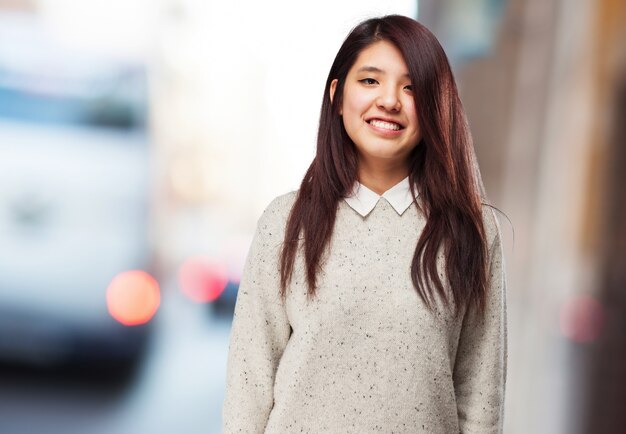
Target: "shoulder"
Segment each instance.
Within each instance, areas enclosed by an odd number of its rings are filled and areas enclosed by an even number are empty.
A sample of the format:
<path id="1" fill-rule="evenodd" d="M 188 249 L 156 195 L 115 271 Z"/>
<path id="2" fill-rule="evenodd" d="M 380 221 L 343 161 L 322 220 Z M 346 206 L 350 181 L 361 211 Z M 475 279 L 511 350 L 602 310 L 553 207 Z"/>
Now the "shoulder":
<path id="1" fill-rule="evenodd" d="M 294 190 L 280 195 L 271 200 L 264 210 L 258 221 L 257 227 L 257 231 L 265 234 L 269 236 L 275 236 L 284 233 L 285 226 L 290 213 L 297 196 L 298 191 Z"/>
<path id="2" fill-rule="evenodd" d="M 298 190 L 294 190 L 280 195 L 271 200 L 269 204 L 265 208 L 261 216 L 260 221 L 275 220 L 285 218 L 289 215 L 297 197 Z"/>
<path id="3" fill-rule="evenodd" d="M 278 196 L 271 200 L 258 219 L 249 255 L 264 263 L 268 257 L 276 257 L 278 250 L 282 244 L 284 237 L 287 221 L 293 204 L 297 195 L 297 191 L 293 191 Z"/>
<path id="4" fill-rule="evenodd" d="M 297 197 L 298 190 L 294 190 L 280 195 L 271 200 L 264 210 L 263 214 L 272 214 L 289 213 Z"/>
<path id="5" fill-rule="evenodd" d="M 483 223 L 487 240 L 487 244 L 490 249 L 495 243 L 500 241 L 501 234 L 500 225 L 497 215 L 497 211 L 491 205 L 483 203 L 482 208 L 482 213 Z"/>

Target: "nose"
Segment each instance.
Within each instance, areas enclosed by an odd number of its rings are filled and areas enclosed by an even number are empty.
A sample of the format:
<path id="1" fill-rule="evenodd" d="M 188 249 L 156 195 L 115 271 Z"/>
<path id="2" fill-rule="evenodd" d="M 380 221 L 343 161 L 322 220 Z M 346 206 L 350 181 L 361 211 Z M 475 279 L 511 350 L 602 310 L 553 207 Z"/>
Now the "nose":
<path id="1" fill-rule="evenodd" d="M 395 112 L 400 110 L 401 106 L 400 100 L 395 89 L 391 87 L 387 87 L 385 88 L 381 88 L 381 91 L 377 98 L 376 103 L 377 107 L 384 110 L 389 111 Z"/>

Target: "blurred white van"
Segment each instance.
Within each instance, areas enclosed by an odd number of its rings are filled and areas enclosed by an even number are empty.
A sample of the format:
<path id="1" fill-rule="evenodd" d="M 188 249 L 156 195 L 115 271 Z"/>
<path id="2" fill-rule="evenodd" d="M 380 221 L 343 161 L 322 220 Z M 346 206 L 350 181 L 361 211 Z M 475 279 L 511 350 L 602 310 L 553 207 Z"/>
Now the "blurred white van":
<path id="1" fill-rule="evenodd" d="M 34 37 L 38 29 L 0 17 L 2 32 L 12 31 L 10 44 L 0 44 L 0 362 L 52 365 L 71 362 L 119 365 L 136 361 L 141 355 L 150 331 L 150 317 L 141 325 L 124 325 L 111 314 L 107 301 L 107 289 L 115 277 L 130 270 L 151 271 L 149 234 L 150 150 L 145 126 L 146 90 L 145 70 L 139 65 L 122 64 L 79 56 L 48 45 L 44 37 Z"/>

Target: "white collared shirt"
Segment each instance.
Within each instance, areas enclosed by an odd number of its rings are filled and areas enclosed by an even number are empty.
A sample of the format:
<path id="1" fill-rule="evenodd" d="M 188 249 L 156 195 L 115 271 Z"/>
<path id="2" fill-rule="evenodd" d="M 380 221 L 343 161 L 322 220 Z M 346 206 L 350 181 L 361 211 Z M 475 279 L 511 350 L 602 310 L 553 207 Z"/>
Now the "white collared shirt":
<path id="1" fill-rule="evenodd" d="M 376 193 L 357 181 L 354 186 L 351 193 L 344 199 L 348 204 L 352 208 L 357 212 L 364 217 L 368 215 L 375 207 L 381 197 L 386 199 L 400 216 L 410 206 L 413 201 L 410 189 L 409 178 L 408 176 L 397 184 L 385 192 L 381 196 Z"/>

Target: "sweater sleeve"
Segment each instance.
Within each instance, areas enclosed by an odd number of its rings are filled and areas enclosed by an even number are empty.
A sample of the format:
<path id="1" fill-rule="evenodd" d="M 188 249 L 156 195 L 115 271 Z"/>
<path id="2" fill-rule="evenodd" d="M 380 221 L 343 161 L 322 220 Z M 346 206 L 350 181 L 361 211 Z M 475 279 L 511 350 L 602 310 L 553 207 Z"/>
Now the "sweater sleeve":
<path id="1" fill-rule="evenodd" d="M 506 301 L 506 280 L 500 233 L 496 223 L 494 230 L 495 235 L 489 251 L 488 295 L 484 318 L 478 317 L 476 310 L 468 308 L 463 320 L 453 374 L 460 432 L 464 434 L 475 433 L 485 434 L 490 433 L 501 433 L 503 429 L 504 400 L 507 364 L 507 324 Z"/>
<path id="2" fill-rule="evenodd" d="M 227 366 L 226 392 L 222 412 L 223 433 L 263 433 L 273 404 L 273 391 L 275 374 L 280 359 L 288 341 L 291 331 L 284 304 L 279 296 L 279 283 L 278 256 L 282 240 L 280 236 L 278 211 L 274 201 L 264 212 L 257 224 L 257 228 L 247 257 L 237 296 L 230 338 Z"/>

